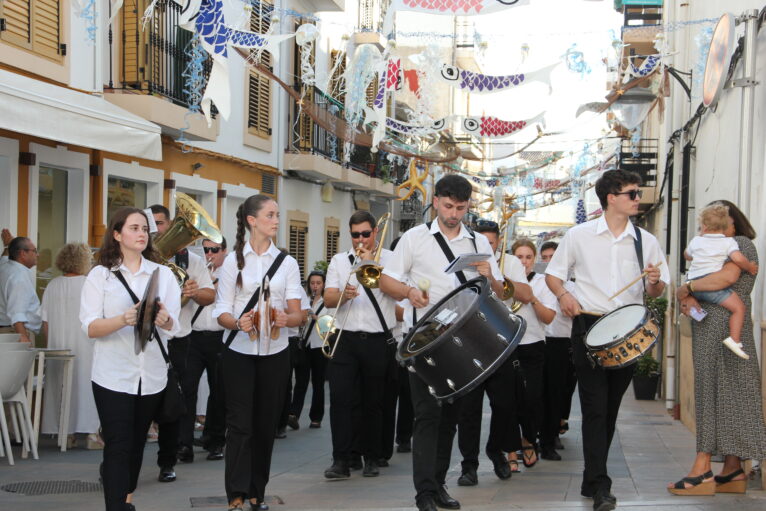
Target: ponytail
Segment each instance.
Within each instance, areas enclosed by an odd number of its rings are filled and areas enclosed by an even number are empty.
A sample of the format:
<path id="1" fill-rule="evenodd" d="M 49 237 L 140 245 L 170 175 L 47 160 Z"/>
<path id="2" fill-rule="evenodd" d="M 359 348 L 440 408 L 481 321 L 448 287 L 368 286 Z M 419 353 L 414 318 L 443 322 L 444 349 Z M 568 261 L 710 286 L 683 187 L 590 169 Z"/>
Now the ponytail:
<path id="1" fill-rule="evenodd" d="M 242 277 L 241 272 L 244 266 L 244 258 L 243 251 L 245 240 L 244 241 L 246 218 L 244 212 L 245 203 L 242 203 L 238 208 L 236 216 L 237 218 L 237 225 L 236 238 L 234 250 L 235 250 L 238 272 L 236 286 L 238 288 L 242 286 Z"/>

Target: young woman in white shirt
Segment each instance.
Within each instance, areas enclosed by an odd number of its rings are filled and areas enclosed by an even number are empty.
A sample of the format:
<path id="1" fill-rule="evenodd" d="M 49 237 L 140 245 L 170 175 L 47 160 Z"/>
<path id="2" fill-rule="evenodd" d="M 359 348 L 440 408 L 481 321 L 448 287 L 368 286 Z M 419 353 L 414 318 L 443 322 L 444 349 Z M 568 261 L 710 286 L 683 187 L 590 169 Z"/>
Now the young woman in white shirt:
<path id="1" fill-rule="evenodd" d="M 517 313 L 526 320 L 527 326 L 526 331 L 516 351 L 522 368 L 525 380 L 524 401 L 519 407 L 521 416 L 523 462 L 525 466 L 532 467 L 537 461 L 536 441 L 543 423 L 543 377 L 545 345 L 545 326 L 555 318 L 555 298 L 547 287 L 544 274 L 534 274 L 533 270 L 536 256 L 536 245 L 528 239 L 519 239 L 512 246 L 512 253 L 523 263 L 533 295 L 532 300 L 521 307 Z"/>
<path id="2" fill-rule="evenodd" d="M 237 210 L 237 234 L 233 253 L 229 254 L 221 267 L 214 316 L 225 329 L 224 339 L 228 340 L 231 332 L 236 332 L 230 344 L 224 348 L 221 361 L 227 414 L 227 423 L 225 483 L 229 509 L 243 510 L 248 503 L 251 510 L 265 510 L 269 507 L 264 503 L 265 487 L 268 482 L 274 438 L 284 401 L 290 367 L 287 328 L 300 326 L 304 316 L 300 306 L 300 272 L 296 259 L 286 256 L 270 280 L 270 304 L 275 313 L 272 329 L 279 328 L 279 336 L 275 340 L 261 334 L 252 341 L 248 333 L 254 331 L 253 313 L 243 309 L 262 283 L 269 269 L 281 253 L 271 240 L 278 232 L 279 220 L 278 205 L 272 198 L 260 194 L 249 197 Z M 250 239 L 245 241 L 246 229 Z"/>
<path id="3" fill-rule="evenodd" d="M 178 329 L 178 316 L 180 312 L 180 289 L 171 270 L 151 260 L 156 256 L 151 244 L 146 214 L 139 209 L 126 207 L 115 211 L 98 255 L 97 265 L 90 271 L 83 286 L 80 309 L 80 321 L 87 336 L 95 340 L 92 369 L 92 385 L 104 442 L 102 477 L 107 511 L 136 511 L 131 499 L 137 484 L 148 429 L 159 408 L 167 380 L 166 364 L 158 344 L 173 336 Z M 163 340 L 154 339 L 136 356 L 134 349 L 134 327 L 137 321 L 137 308 L 130 294 L 115 274 L 120 272 L 136 296 L 142 297 L 151 276 L 159 268 L 159 311 L 154 322 Z"/>

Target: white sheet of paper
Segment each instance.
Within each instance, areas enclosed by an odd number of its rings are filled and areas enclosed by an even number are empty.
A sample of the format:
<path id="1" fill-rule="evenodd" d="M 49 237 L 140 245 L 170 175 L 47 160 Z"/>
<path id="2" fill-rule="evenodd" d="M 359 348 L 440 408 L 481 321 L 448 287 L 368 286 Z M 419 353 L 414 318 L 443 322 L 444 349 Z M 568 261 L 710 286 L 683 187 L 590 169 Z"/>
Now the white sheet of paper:
<path id="1" fill-rule="evenodd" d="M 459 256 L 455 259 L 446 267 L 444 271 L 449 274 L 464 270 L 469 267 L 470 264 L 482 261 L 489 259 L 493 255 L 480 253 L 476 254 L 470 253 Z"/>

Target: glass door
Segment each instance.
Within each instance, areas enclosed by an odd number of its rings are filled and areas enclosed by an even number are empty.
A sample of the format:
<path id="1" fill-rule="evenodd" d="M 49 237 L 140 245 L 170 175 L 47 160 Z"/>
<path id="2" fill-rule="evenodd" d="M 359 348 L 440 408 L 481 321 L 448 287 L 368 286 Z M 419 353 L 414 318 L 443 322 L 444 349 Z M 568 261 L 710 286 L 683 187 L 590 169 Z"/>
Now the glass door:
<path id="1" fill-rule="evenodd" d="M 38 224 L 36 244 L 39 252 L 37 268 L 37 291 L 40 298 L 49 281 L 62 273 L 55 266 L 55 259 L 59 250 L 67 243 L 68 171 L 41 166 L 39 170 L 38 201 Z"/>

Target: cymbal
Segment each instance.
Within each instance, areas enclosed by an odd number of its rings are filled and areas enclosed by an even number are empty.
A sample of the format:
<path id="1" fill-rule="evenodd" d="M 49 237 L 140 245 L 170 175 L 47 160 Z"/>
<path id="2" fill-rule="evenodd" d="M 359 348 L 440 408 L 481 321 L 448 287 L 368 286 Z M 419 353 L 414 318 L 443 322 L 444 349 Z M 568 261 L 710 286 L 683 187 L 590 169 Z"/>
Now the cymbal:
<path id="1" fill-rule="evenodd" d="M 134 350 L 136 355 L 145 350 L 145 347 L 151 338 L 153 331 L 154 323 L 159 307 L 158 303 L 159 299 L 158 294 L 159 268 L 156 268 L 152 274 L 146 288 L 142 299 L 139 303 L 137 320 L 134 332 Z"/>

